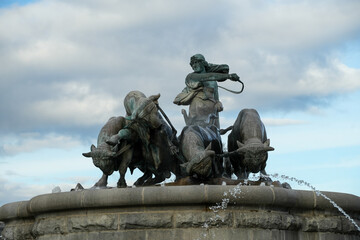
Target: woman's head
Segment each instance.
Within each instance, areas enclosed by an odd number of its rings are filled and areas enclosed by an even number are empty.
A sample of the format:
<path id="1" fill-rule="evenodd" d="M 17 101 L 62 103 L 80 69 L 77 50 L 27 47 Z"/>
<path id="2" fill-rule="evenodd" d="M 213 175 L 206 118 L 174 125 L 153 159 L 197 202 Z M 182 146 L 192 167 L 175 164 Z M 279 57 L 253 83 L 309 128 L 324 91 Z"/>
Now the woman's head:
<path id="1" fill-rule="evenodd" d="M 190 59 L 190 64 L 194 71 L 194 72 L 199 73 L 206 72 L 209 66 L 204 57 L 202 54 L 194 54 Z"/>

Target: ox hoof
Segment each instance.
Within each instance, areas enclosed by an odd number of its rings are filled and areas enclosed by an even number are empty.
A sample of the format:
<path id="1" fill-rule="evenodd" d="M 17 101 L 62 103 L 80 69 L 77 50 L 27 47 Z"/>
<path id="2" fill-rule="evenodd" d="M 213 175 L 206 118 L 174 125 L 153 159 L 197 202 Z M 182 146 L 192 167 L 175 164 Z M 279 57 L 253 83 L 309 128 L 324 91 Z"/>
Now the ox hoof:
<path id="1" fill-rule="evenodd" d="M 95 188 L 106 188 L 107 186 L 107 181 L 106 183 L 102 182 L 98 182 L 92 187 Z"/>
<path id="2" fill-rule="evenodd" d="M 137 180 L 134 184 L 134 186 L 143 186 L 144 185 L 144 181 L 142 180 Z"/>
<path id="3" fill-rule="evenodd" d="M 286 182 L 285 182 L 281 184 L 283 188 L 288 189 L 292 189 L 290 185 L 291 184 L 289 184 Z"/>
<path id="4" fill-rule="evenodd" d="M 118 181 L 117 186 L 117 188 L 126 188 L 127 186 L 126 182 L 124 181 Z"/>
<path id="5" fill-rule="evenodd" d="M 106 186 L 102 185 L 96 185 L 96 184 L 92 187 L 90 188 L 93 189 L 104 189 L 109 188 L 105 185 Z"/>
<path id="6" fill-rule="evenodd" d="M 262 182 L 268 183 L 272 183 L 273 182 L 271 178 L 266 176 L 261 176 L 259 180 Z"/>
<path id="7" fill-rule="evenodd" d="M 157 184 L 162 182 L 166 179 L 162 177 L 156 177 L 154 178 L 148 179 L 148 180 L 144 182 L 143 186 L 149 186 Z"/>

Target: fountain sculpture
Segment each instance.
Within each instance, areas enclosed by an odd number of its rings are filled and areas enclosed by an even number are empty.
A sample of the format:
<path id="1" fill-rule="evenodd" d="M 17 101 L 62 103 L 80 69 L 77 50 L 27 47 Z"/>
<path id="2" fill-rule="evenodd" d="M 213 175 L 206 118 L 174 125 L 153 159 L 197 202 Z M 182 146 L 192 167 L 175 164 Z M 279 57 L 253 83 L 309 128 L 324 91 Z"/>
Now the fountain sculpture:
<path id="1" fill-rule="evenodd" d="M 78 184 L 74 191 L 41 195 L 35 197 L 28 201 L 10 203 L 0 207 L 0 220 L 5 222 L 4 239 L 37 239 L 41 240 L 58 239 L 250 239 L 360 239 L 359 221 L 360 217 L 360 198 L 349 194 L 326 192 L 292 190 L 289 184 L 274 180 L 278 175 L 268 175 L 265 169 L 269 151 L 273 151 L 263 123 L 258 112 L 254 109 L 242 109 L 233 125 L 224 129 L 220 128 L 219 113 L 224 109 L 219 97 L 218 88 L 224 88 L 217 83 L 229 80 L 240 83 L 241 91 L 226 90 L 239 94 L 245 87 L 236 73 L 229 74 L 229 66 L 225 64 L 212 64 L 207 62 L 202 54 L 197 54 L 191 57 L 190 62 L 193 72 L 187 75 L 185 81 L 186 87 L 174 99 L 175 105 L 189 105 L 188 111 L 182 110 L 186 125 L 178 136 L 170 120 L 160 106 L 159 102 L 160 94 L 147 97 L 140 91 L 130 91 L 124 99 L 125 115 L 110 118 L 101 129 L 98 137 L 97 146 L 92 145 L 90 151 L 82 154 L 93 160 L 94 165 L 102 171 L 102 176 L 91 189 L 84 189 Z M 144 174 L 135 182 L 133 187 L 128 187 L 125 177 L 128 168 L 132 171 L 137 168 Z M 119 171 L 120 177 L 116 188 L 107 187 L 108 176 L 115 171 Z M 227 151 L 224 151 L 221 136 L 229 131 Z M 170 183 L 160 184 L 172 174 L 176 175 L 176 181 Z M 249 174 L 261 172 L 258 180 L 249 180 Z"/>

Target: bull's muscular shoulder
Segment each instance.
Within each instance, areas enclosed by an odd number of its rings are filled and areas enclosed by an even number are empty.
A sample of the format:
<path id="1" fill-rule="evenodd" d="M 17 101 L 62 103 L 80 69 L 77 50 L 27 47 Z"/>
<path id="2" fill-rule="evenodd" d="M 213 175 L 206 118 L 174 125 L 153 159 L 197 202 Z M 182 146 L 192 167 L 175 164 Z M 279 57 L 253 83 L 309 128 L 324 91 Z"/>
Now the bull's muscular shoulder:
<path id="1" fill-rule="evenodd" d="M 103 137 L 106 139 L 111 136 L 118 133 L 126 124 L 126 120 L 124 117 L 120 116 L 116 117 L 111 117 L 105 124 L 100 131 L 98 139 L 99 137 Z"/>
<path id="2" fill-rule="evenodd" d="M 243 109 L 239 114 L 239 115 L 242 114 L 244 115 L 245 114 L 253 115 L 257 117 L 257 118 L 261 118 L 260 117 L 257 111 L 258 110 L 252 109 Z"/>
<path id="3" fill-rule="evenodd" d="M 257 111 L 258 110 L 252 109 L 244 109 L 240 111 L 234 125 L 234 128 L 240 128 L 244 121 L 248 120 L 249 119 L 259 119 L 260 121 L 260 117 Z"/>
<path id="4" fill-rule="evenodd" d="M 261 139 L 264 138 L 265 129 L 263 124 L 258 113 L 255 109 L 245 109 L 241 110 L 234 124 L 233 129 L 231 133 L 231 138 L 229 134 L 229 140 L 234 142 L 234 145 L 237 139 L 241 142 L 249 138 L 257 137 Z"/>
<path id="5" fill-rule="evenodd" d="M 126 119 L 124 117 L 120 116 L 116 117 L 111 117 L 104 126 L 103 128 L 107 129 L 109 130 L 113 128 L 116 129 L 122 128 L 125 124 L 126 123 Z"/>

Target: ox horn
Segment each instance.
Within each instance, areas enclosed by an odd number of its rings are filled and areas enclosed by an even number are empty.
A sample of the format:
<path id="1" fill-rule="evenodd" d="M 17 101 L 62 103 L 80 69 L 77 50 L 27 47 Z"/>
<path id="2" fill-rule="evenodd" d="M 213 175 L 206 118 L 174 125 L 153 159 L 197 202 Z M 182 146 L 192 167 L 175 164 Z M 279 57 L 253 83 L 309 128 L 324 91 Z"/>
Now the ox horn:
<path id="1" fill-rule="evenodd" d="M 92 157 L 92 152 L 86 152 L 88 153 L 83 153 L 81 154 L 85 157 Z"/>
<path id="2" fill-rule="evenodd" d="M 240 154 L 245 152 L 245 147 L 243 146 L 246 146 L 239 141 L 237 141 L 238 149 L 235 150 L 231 152 L 225 152 L 222 154 L 217 154 L 217 156 L 222 157 L 238 156 Z"/>
<path id="3" fill-rule="evenodd" d="M 87 153 L 83 153 L 81 154 L 85 157 L 92 157 L 92 152 L 97 148 L 92 144 L 90 148 L 91 150 L 91 151 Z"/>
<path id="4" fill-rule="evenodd" d="M 237 144 L 238 148 L 240 148 L 244 147 L 244 144 L 237 140 Z"/>
<path id="5" fill-rule="evenodd" d="M 275 149 L 274 148 L 269 146 L 270 147 L 265 147 L 265 151 L 274 151 Z"/>
<path id="6" fill-rule="evenodd" d="M 245 151 L 245 144 L 244 144 L 237 140 L 237 143 L 238 149 L 235 151 L 239 153 L 244 153 Z"/>
<path id="7" fill-rule="evenodd" d="M 274 148 L 272 147 L 270 147 L 270 139 L 267 139 L 264 143 L 264 150 L 267 151 L 274 151 Z"/>
<path id="8" fill-rule="evenodd" d="M 160 97 L 160 93 L 158 94 L 149 96 L 149 98 L 152 102 L 153 101 L 157 103 L 157 101 Z"/>

